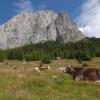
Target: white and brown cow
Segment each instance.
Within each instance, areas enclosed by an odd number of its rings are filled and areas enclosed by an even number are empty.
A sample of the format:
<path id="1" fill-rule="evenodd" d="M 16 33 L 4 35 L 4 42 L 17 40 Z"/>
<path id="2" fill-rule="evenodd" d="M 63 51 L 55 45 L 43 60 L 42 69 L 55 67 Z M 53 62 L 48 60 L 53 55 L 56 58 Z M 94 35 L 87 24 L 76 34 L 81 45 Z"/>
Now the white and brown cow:
<path id="1" fill-rule="evenodd" d="M 65 67 L 67 68 L 63 71 L 66 72 L 72 75 L 74 80 L 87 80 L 100 82 L 100 69 L 98 68 L 85 68 L 75 67 L 75 68 L 70 65 L 67 66 L 69 67 Z"/>
<path id="2" fill-rule="evenodd" d="M 50 71 L 50 66 L 45 67 L 43 66 L 40 67 L 40 66 L 33 68 L 33 71 L 40 72 L 46 71 Z"/>

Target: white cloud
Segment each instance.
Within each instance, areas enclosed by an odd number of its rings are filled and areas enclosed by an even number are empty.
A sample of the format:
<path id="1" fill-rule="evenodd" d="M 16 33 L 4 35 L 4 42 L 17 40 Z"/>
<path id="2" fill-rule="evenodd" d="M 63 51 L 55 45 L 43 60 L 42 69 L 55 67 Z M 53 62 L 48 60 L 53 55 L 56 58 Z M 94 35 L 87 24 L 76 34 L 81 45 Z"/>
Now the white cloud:
<path id="1" fill-rule="evenodd" d="M 19 0 L 19 2 L 15 2 L 14 5 L 16 7 L 15 12 L 17 13 L 26 12 L 30 12 L 34 11 L 34 6 L 33 8 L 31 0 Z"/>
<path id="2" fill-rule="evenodd" d="M 14 2 L 14 5 L 16 9 L 13 10 L 17 13 L 26 12 L 33 12 L 35 10 L 41 10 L 46 9 L 46 5 L 42 4 L 37 6 L 33 6 L 32 3 L 32 1 L 30 0 L 20 0 L 16 2 Z"/>
<path id="3" fill-rule="evenodd" d="M 81 14 L 77 17 L 77 21 L 79 25 L 80 28 L 79 28 L 83 33 L 89 35 L 87 36 L 91 36 L 100 37 L 100 0 L 85 0 L 85 2 L 81 7 Z"/>

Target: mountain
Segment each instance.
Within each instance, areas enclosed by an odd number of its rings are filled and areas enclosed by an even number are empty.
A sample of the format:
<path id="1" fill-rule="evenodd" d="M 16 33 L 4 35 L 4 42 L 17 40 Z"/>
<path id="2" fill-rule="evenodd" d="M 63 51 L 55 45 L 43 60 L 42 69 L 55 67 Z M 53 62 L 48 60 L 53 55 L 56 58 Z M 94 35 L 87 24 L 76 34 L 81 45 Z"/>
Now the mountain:
<path id="1" fill-rule="evenodd" d="M 78 29 L 75 23 L 69 17 L 67 13 L 63 12 L 61 12 L 58 14 L 52 11 L 46 10 L 40 10 L 42 11 L 38 11 L 31 13 L 22 13 L 14 17 L 6 23 L 0 26 L 0 48 L 3 49 L 12 48 L 28 44 L 33 44 L 41 42 L 44 42 L 50 40 L 54 40 L 54 41 L 59 38 L 64 42 L 74 41 L 78 41 L 84 38 L 84 36 Z"/>

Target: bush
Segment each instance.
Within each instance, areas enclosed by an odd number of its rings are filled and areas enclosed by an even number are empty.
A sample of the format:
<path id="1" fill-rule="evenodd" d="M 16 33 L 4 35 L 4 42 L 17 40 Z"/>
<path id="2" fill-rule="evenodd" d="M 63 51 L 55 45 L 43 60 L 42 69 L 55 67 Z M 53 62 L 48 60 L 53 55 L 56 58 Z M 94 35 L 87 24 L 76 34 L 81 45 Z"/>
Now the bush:
<path id="1" fill-rule="evenodd" d="M 25 60 L 28 61 L 32 61 L 33 60 L 33 56 L 30 54 L 26 54 L 25 56 Z"/>
<path id="2" fill-rule="evenodd" d="M 4 59 L 3 56 L 0 55 L 0 62 L 3 62 Z"/>
<path id="3" fill-rule="evenodd" d="M 81 52 L 76 54 L 76 58 L 79 62 L 84 61 L 91 61 L 92 59 L 92 57 L 88 54 L 84 52 Z"/>
<path id="4" fill-rule="evenodd" d="M 96 57 L 100 57 L 100 49 L 98 50 L 96 50 Z"/>
<path id="5" fill-rule="evenodd" d="M 4 62 L 2 61 L 6 58 L 5 57 L 4 53 L 0 51 L 0 62 Z"/>
<path id="6" fill-rule="evenodd" d="M 87 67 L 89 65 L 87 63 L 83 63 L 82 66 L 83 67 Z"/>
<path id="7" fill-rule="evenodd" d="M 76 58 L 78 62 L 78 63 L 82 63 L 82 61 L 80 57 L 78 58 Z"/>
<path id="8" fill-rule="evenodd" d="M 43 58 L 45 59 L 42 59 L 42 63 L 44 64 L 48 64 L 51 63 L 51 60 L 47 58 Z"/>
<path id="9" fill-rule="evenodd" d="M 84 55 L 82 58 L 83 61 L 91 61 L 93 59 L 88 55 Z"/>

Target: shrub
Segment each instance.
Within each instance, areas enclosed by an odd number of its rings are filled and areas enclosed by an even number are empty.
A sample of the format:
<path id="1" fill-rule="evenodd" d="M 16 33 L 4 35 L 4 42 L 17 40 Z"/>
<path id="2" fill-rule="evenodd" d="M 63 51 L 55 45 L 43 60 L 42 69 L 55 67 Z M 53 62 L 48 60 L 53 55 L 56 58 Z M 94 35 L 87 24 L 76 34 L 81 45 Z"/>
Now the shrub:
<path id="1" fill-rule="evenodd" d="M 79 54 L 76 54 L 76 59 L 81 62 L 82 61 L 91 61 L 92 59 L 92 57 L 88 54 L 84 52 L 80 52 Z"/>
<path id="2" fill-rule="evenodd" d="M 96 52 L 96 57 L 100 57 L 100 49 L 97 49 Z"/>
<path id="3" fill-rule="evenodd" d="M 89 65 L 87 63 L 83 63 L 82 66 L 83 67 L 87 67 Z"/>
<path id="4" fill-rule="evenodd" d="M 28 61 L 32 61 L 33 60 L 33 56 L 30 54 L 26 54 L 25 56 L 25 60 Z"/>
<path id="5" fill-rule="evenodd" d="M 84 55 L 82 59 L 84 61 L 91 61 L 92 60 L 91 56 L 87 55 Z"/>
<path id="6" fill-rule="evenodd" d="M 43 58 L 42 61 L 43 64 L 47 64 L 51 63 L 51 60 L 47 58 Z"/>
<path id="7" fill-rule="evenodd" d="M 5 58 L 5 56 L 3 52 L 0 52 L 0 62 L 4 62 L 3 61 Z"/>
<path id="8" fill-rule="evenodd" d="M 82 59 L 79 57 L 80 58 L 76 58 L 79 63 L 82 63 Z"/>
<path id="9" fill-rule="evenodd" d="M 0 55 L 0 62 L 3 62 L 4 59 L 3 56 Z"/>

